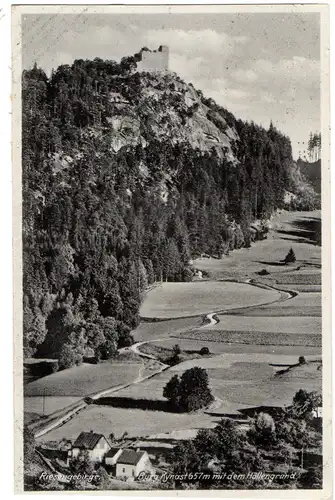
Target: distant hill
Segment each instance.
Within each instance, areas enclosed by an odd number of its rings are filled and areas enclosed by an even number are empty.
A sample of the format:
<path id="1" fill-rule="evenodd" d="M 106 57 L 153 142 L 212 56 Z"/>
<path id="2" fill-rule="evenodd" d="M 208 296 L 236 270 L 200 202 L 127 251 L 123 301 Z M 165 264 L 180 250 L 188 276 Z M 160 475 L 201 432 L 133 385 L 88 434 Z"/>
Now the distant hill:
<path id="1" fill-rule="evenodd" d="M 314 162 L 307 162 L 300 159 L 297 161 L 297 165 L 299 166 L 301 173 L 306 179 L 313 187 L 317 193 L 321 194 L 321 160 Z"/>

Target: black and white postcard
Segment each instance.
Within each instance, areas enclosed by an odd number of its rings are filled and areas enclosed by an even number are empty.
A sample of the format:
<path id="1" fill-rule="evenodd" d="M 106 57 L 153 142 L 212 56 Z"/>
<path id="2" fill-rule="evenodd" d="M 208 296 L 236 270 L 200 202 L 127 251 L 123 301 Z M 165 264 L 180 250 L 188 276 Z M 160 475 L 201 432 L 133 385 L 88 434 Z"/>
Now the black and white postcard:
<path id="1" fill-rule="evenodd" d="M 12 13 L 13 53 L 13 126 L 15 377 L 15 433 L 16 487 L 18 492 L 69 492 L 186 495 L 256 498 L 261 494 L 272 498 L 331 499 L 331 347 L 329 97 L 329 14 L 327 5 L 176 5 L 172 6 L 16 5 Z"/>

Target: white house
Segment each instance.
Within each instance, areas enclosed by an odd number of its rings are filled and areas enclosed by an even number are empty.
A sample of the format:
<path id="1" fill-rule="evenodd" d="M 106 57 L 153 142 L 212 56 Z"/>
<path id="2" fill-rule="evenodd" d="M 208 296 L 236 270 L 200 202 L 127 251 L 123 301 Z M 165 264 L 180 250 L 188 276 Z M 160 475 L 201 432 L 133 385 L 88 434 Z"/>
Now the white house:
<path id="1" fill-rule="evenodd" d="M 104 457 L 111 447 L 104 435 L 95 433 L 92 431 L 88 432 L 81 432 L 74 443 L 72 448 L 69 452 L 69 458 L 77 458 L 80 452 L 86 450 L 88 451 L 90 460 L 94 462 L 102 462 Z"/>
<path id="2" fill-rule="evenodd" d="M 110 449 L 105 456 L 105 461 L 106 465 L 113 466 L 117 465 L 116 464 L 117 459 L 121 454 L 123 450 L 124 449 L 120 448 L 111 447 Z"/>
<path id="3" fill-rule="evenodd" d="M 150 459 L 148 453 L 144 451 L 129 449 L 119 449 L 113 448 L 106 454 L 105 461 L 106 465 L 113 466 L 114 470 L 114 476 L 119 477 L 136 478 L 140 473 L 146 471 L 148 472 L 152 471 L 152 467 Z"/>
<path id="4" fill-rule="evenodd" d="M 312 416 L 315 418 L 322 418 L 323 416 L 323 414 L 322 407 L 317 407 L 312 410 Z"/>

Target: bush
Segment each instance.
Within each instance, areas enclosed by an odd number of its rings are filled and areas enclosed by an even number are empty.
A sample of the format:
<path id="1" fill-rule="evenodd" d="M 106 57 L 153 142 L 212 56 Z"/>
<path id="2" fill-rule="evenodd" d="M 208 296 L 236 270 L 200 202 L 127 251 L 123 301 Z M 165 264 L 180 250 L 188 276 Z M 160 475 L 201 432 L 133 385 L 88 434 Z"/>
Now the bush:
<path id="1" fill-rule="evenodd" d="M 263 269 L 257 273 L 259 274 L 257 275 L 263 276 L 271 274 L 265 269 Z"/>
<path id="2" fill-rule="evenodd" d="M 31 375 L 39 377 L 43 377 L 49 375 L 58 371 L 59 367 L 58 359 L 53 361 L 43 361 L 29 365 L 28 365 Z"/>
<path id="3" fill-rule="evenodd" d="M 68 344 L 64 344 L 60 351 L 59 360 L 59 365 L 60 369 L 66 369 L 79 364 L 82 362 L 83 356 L 69 345 Z"/>
<path id="4" fill-rule="evenodd" d="M 175 346 L 174 344 L 173 351 L 173 355 L 174 357 L 178 357 L 181 353 L 181 349 L 179 345 L 177 343 Z"/>
<path id="5" fill-rule="evenodd" d="M 117 325 L 118 337 L 118 346 L 119 348 L 131 346 L 134 342 L 133 336 L 130 334 L 131 330 L 129 326 L 124 323 L 120 321 L 119 321 Z"/>
<path id="6" fill-rule="evenodd" d="M 301 364 L 306 364 L 306 360 L 304 356 L 300 356 L 298 362 L 301 366 Z"/>
<path id="7" fill-rule="evenodd" d="M 284 260 L 285 264 L 293 263 L 296 262 L 296 257 L 294 252 L 292 248 L 290 248 L 290 249 Z"/>
<path id="8" fill-rule="evenodd" d="M 273 444 L 276 440 L 276 430 L 275 423 L 273 419 L 269 414 L 260 412 L 253 420 L 253 423 L 248 433 L 249 438 L 255 443 L 255 445 L 266 447 Z"/>
<path id="9" fill-rule="evenodd" d="M 180 358 L 181 350 L 179 345 L 177 343 L 175 346 L 174 344 L 172 351 L 172 355 L 167 361 L 167 363 L 171 366 L 173 366 L 179 363 L 180 362 Z"/>
<path id="10" fill-rule="evenodd" d="M 200 355 L 209 355 L 210 353 L 209 348 L 207 347 L 202 347 L 199 352 Z"/>

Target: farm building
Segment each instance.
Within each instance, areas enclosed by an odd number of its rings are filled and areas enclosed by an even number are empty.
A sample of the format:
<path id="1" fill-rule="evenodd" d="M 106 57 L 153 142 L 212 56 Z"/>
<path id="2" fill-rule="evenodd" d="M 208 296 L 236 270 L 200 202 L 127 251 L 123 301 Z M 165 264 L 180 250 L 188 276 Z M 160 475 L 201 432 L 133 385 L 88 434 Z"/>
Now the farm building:
<path id="1" fill-rule="evenodd" d="M 277 417 L 283 415 L 285 411 L 283 407 L 277 406 L 258 406 L 256 407 L 252 407 L 240 409 L 239 408 L 239 412 L 251 418 L 256 416 L 257 414 L 262 413 L 266 413 L 272 416 L 273 417 Z"/>
<path id="2" fill-rule="evenodd" d="M 105 458 L 105 463 L 113 468 L 113 475 L 119 477 L 136 478 L 142 472 L 146 471 L 150 472 L 152 468 L 151 462 L 148 453 L 144 451 L 128 449 L 123 449 L 111 448 Z"/>
<path id="3" fill-rule="evenodd" d="M 323 410 L 322 407 L 319 406 L 312 410 L 312 414 L 313 418 L 322 418 L 323 414 Z"/>
<path id="4" fill-rule="evenodd" d="M 122 448 L 117 448 L 113 447 L 109 449 L 109 450 L 105 456 L 105 464 L 109 466 L 115 466 L 117 459 L 121 454 L 123 450 Z"/>
<path id="5" fill-rule="evenodd" d="M 95 433 L 92 431 L 88 432 L 81 432 L 74 443 L 72 448 L 69 452 L 69 458 L 76 458 L 81 451 L 88 450 L 90 459 L 94 462 L 102 462 L 104 457 L 111 447 L 108 442 L 104 435 Z"/>

